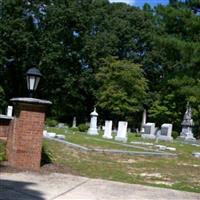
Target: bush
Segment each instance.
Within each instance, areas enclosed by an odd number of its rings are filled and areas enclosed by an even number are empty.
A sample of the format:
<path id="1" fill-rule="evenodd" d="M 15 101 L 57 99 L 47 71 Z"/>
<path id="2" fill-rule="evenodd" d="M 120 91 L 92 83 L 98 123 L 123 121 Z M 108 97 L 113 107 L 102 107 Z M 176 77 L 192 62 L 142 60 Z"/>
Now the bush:
<path id="1" fill-rule="evenodd" d="M 49 164 L 53 162 L 53 157 L 52 152 L 49 151 L 46 145 L 47 144 L 43 144 L 42 148 L 41 157 L 41 166 L 46 165 L 44 164 Z"/>
<path id="2" fill-rule="evenodd" d="M 79 128 L 77 127 L 73 127 L 71 128 L 70 129 L 70 130 L 75 132 L 79 131 Z"/>
<path id="3" fill-rule="evenodd" d="M 46 126 L 53 127 L 55 127 L 58 123 L 58 121 L 53 119 L 46 119 L 46 123 L 45 121 Z"/>
<path id="4" fill-rule="evenodd" d="M 0 162 L 6 160 L 6 155 L 5 150 L 6 152 L 5 148 L 6 150 L 5 143 L 0 141 Z"/>
<path id="5" fill-rule="evenodd" d="M 141 137 L 141 133 L 135 133 L 135 137 Z"/>
<path id="6" fill-rule="evenodd" d="M 86 132 L 89 128 L 89 126 L 85 124 L 82 124 L 78 125 L 78 130 L 81 132 Z"/>
<path id="7" fill-rule="evenodd" d="M 177 131 L 172 131 L 172 136 L 175 140 L 178 136 L 179 135 Z"/>

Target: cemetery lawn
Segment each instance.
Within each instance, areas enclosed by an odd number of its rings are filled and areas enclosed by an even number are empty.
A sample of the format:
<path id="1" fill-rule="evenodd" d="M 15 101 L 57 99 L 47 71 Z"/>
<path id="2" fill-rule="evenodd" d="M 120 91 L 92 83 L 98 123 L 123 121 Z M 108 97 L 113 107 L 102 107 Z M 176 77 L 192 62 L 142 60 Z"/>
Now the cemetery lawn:
<path id="1" fill-rule="evenodd" d="M 189 145 L 191 144 L 184 144 L 179 141 L 174 141 L 173 143 L 167 142 L 157 142 L 156 144 L 166 145 L 167 146 L 177 148 L 176 152 L 171 153 L 177 153 L 177 157 L 165 157 L 143 156 L 103 153 L 85 152 L 75 149 L 64 144 L 44 139 L 44 143 L 45 149 L 52 159 L 52 163 L 69 169 L 76 174 L 93 178 L 99 178 L 123 182 L 155 186 L 200 193 L 200 159 L 193 157 L 192 152 L 200 151 L 200 147 Z M 89 136 L 84 133 L 69 131 L 65 134 L 63 129 L 58 129 L 54 128 L 47 131 L 53 131 L 59 134 L 64 134 L 67 141 L 89 147 L 112 149 L 127 149 L 133 151 L 147 151 L 135 148 L 128 148 L 120 145 L 107 142 L 108 140 L 102 139 L 102 135 L 98 136 Z M 136 137 L 135 134 L 129 134 L 128 145 L 131 140 L 137 142 L 139 141 L 144 142 L 140 137 Z M 155 148 L 141 144 L 140 147 L 150 148 L 150 151 Z M 154 143 L 154 141 L 145 140 L 145 142 Z"/>
<path id="2" fill-rule="evenodd" d="M 117 142 L 113 140 L 111 140 L 103 139 L 102 136 L 103 133 L 99 133 L 101 134 L 97 136 L 92 136 L 85 134 L 87 133 L 79 132 L 75 132 L 68 129 L 67 133 L 65 133 L 64 129 L 54 128 L 47 128 L 48 132 L 54 132 L 58 134 L 65 135 L 66 140 L 69 142 L 81 145 L 82 146 L 89 148 L 93 148 L 108 149 L 128 150 L 131 151 L 145 151 L 139 147 L 140 148 L 136 148 L 133 146 L 131 147 L 123 146 L 121 142 Z M 153 151 L 153 149 L 149 149 L 149 151 Z"/>

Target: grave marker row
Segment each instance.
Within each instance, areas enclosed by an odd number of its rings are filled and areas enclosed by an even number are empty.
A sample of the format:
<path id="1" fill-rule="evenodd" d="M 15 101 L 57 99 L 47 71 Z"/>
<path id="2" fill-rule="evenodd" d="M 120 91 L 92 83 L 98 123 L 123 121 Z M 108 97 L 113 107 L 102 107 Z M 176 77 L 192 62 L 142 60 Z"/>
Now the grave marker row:
<path id="1" fill-rule="evenodd" d="M 120 121 L 118 122 L 118 126 L 117 135 L 115 136 L 115 140 L 118 141 L 126 142 L 127 140 L 127 129 L 128 123 L 125 121 Z M 112 133 L 112 121 L 110 120 L 106 120 L 105 123 L 104 133 L 103 138 L 110 139 L 112 139 L 113 138 Z"/>
<path id="2" fill-rule="evenodd" d="M 144 132 L 141 136 L 142 138 L 149 139 L 156 139 L 156 138 L 160 140 L 172 141 L 173 139 L 171 135 L 172 135 L 172 124 L 164 124 L 161 126 L 161 130 L 157 131 L 156 130 L 155 123 L 148 123 L 144 125 Z"/>

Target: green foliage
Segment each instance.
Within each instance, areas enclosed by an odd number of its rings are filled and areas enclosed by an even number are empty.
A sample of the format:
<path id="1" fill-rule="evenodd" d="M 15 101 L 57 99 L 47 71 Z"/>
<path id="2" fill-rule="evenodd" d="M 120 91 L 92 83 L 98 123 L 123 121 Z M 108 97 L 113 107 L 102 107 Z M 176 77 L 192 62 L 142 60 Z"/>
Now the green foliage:
<path id="1" fill-rule="evenodd" d="M 3 89 L 0 85 L 0 112 L 2 112 L 5 108 L 6 103 L 5 98 L 5 94 Z"/>
<path id="2" fill-rule="evenodd" d="M 172 131 L 172 136 L 175 140 L 179 135 L 180 134 L 176 131 Z"/>
<path id="3" fill-rule="evenodd" d="M 53 162 L 53 156 L 52 152 L 48 149 L 48 145 L 44 143 L 43 143 L 41 155 L 41 166 L 47 164 L 48 164 Z"/>
<path id="4" fill-rule="evenodd" d="M 58 123 L 58 121 L 54 119 L 47 118 L 45 122 L 46 126 L 53 127 L 55 127 Z"/>
<path id="5" fill-rule="evenodd" d="M 76 132 L 80 129 L 77 127 L 71 127 L 70 130 L 74 132 Z"/>
<path id="6" fill-rule="evenodd" d="M 90 127 L 86 124 L 79 124 L 78 126 L 78 130 L 81 132 L 86 132 L 89 128 Z"/>
<path id="7" fill-rule="evenodd" d="M 112 58 L 108 58 L 103 60 L 103 64 L 99 71 L 96 75 L 96 78 L 99 84 L 99 88 L 97 92 L 97 106 L 104 110 L 111 115 L 112 114 L 117 116 L 122 117 L 133 114 L 134 112 L 138 112 L 142 107 L 143 99 L 145 98 L 147 87 L 147 82 L 143 76 L 143 72 L 141 66 L 135 64 L 129 61 L 125 60 L 119 60 Z"/>
<path id="8" fill-rule="evenodd" d="M 51 100 L 53 104 L 48 112 L 48 116 L 63 121 L 71 122 L 72 116 L 79 116 L 81 121 L 85 121 L 89 114 L 89 110 L 96 104 L 100 109 L 100 118 L 109 117 L 123 118 L 130 119 L 134 117 L 134 121 L 140 121 L 140 113 L 144 106 L 149 111 L 151 119 L 160 124 L 167 121 L 172 122 L 177 132 L 188 100 L 193 108 L 196 136 L 200 135 L 200 107 L 200 90 L 200 72 L 199 68 L 200 62 L 200 35 L 199 0 L 182 1 L 170 0 L 169 5 L 152 8 L 147 4 L 141 9 L 124 4 L 112 4 L 105 0 L 93 0 L 75 1 L 55 0 L 53 4 L 48 0 L 44 1 L 46 5 L 42 14 L 41 9 L 41 1 L 33 1 L 29 4 L 25 1 L 15 0 L 4 1 L 0 6 L 0 45 L 0 111 L 4 110 L 9 98 L 28 95 L 24 76 L 27 69 L 35 63 L 44 75 L 35 97 Z M 149 90 L 147 91 L 147 82 Z"/>
<path id="9" fill-rule="evenodd" d="M 5 160 L 6 160 L 6 147 L 5 143 L 0 140 L 0 163 Z"/>

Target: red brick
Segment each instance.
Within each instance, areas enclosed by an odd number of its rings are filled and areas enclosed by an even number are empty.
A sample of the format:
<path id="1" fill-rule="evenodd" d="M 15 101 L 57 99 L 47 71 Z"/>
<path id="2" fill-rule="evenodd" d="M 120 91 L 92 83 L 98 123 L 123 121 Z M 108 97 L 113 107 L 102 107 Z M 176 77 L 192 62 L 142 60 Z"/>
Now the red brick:
<path id="1" fill-rule="evenodd" d="M 7 151 L 8 161 L 11 166 L 22 169 L 34 170 L 39 170 L 40 166 L 41 155 L 42 139 L 43 130 L 44 126 L 45 112 L 45 105 L 36 105 L 20 103 L 17 103 L 15 106 L 16 115 L 12 121 L 12 123 L 10 127 L 7 145 Z"/>

